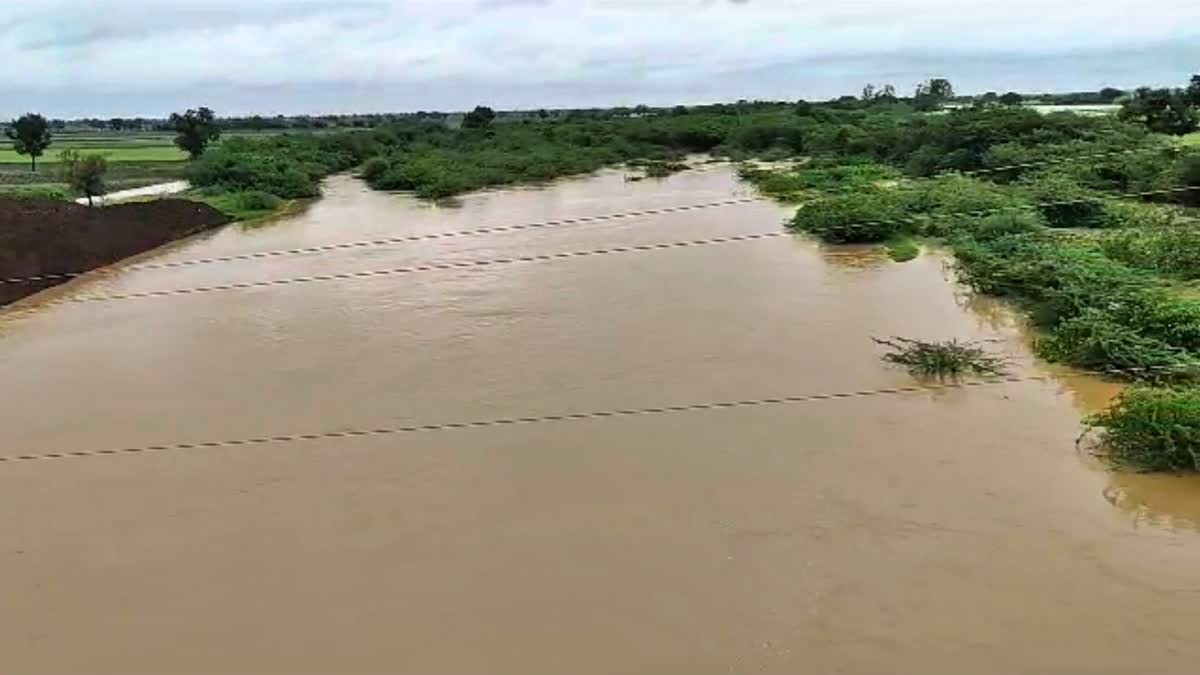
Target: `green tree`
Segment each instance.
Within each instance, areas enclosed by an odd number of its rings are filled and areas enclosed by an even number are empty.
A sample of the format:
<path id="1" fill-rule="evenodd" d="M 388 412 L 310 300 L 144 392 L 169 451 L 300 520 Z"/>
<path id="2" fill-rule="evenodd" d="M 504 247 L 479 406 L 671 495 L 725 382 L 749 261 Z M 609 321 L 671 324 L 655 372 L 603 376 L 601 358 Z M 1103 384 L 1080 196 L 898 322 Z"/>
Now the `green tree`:
<path id="1" fill-rule="evenodd" d="M 1107 103 L 1112 103 L 1125 94 L 1125 92 L 1119 89 L 1111 87 L 1104 87 L 1099 92 L 1099 96 L 1101 100 Z"/>
<path id="2" fill-rule="evenodd" d="M 869 83 L 863 87 L 861 97 L 863 101 L 868 102 L 882 101 L 891 102 L 895 100 L 895 89 L 893 85 L 889 84 L 885 84 L 878 86 Z"/>
<path id="3" fill-rule="evenodd" d="M 1141 123 L 1154 132 L 1166 134 L 1183 135 L 1196 130 L 1200 125 L 1200 115 L 1184 90 L 1156 89 L 1141 87 L 1134 92 L 1131 98 L 1124 103 L 1119 113 L 1120 120 Z"/>
<path id="4" fill-rule="evenodd" d="M 190 158 L 195 159 L 204 153 L 209 144 L 219 139 L 220 135 L 220 129 L 216 122 L 215 113 L 207 107 L 201 107 L 197 109 L 189 109 L 184 114 L 174 113 L 170 116 L 169 123 L 176 133 L 174 144 L 189 154 Z"/>
<path id="5" fill-rule="evenodd" d="M 1021 105 L 1023 98 L 1021 95 L 1015 92 L 1007 92 L 999 97 L 999 102 L 1004 105 L 1009 106 L 1016 106 Z"/>
<path id="6" fill-rule="evenodd" d="M 1191 105 L 1200 107 L 1200 74 L 1196 74 L 1191 77 L 1189 86 L 1186 91 L 1186 95 Z"/>
<path id="7" fill-rule="evenodd" d="M 89 206 L 93 205 L 93 197 L 105 194 L 107 190 L 104 180 L 104 176 L 107 170 L 107 162 L 103 155 L 95 154 L 83 155 L 73 149 L 63 150 L 60 157 L 63 178 L 73 190 L 82 193 L 87 197 Z"/>
<path id="8" fill-rule="evenodd" d="M 926 111 L 938 109 L 946 102 L 953 98 L 954 92 L 952 84 L 946 78 L 932 78 L 924 83 L 918 85 L 914 94 L 914 103 L 917 109 Z"/>
<path id="9" fill-rule="evenodd" d="M 474 110 L 466 114 L 463 119 L 462 124 L 463 128 L 474 129 L 484 129 L 490 126 L 496 117 L 496 113 L 492 108 L 485 106 L 477 106 Z"/>
<path id="10" fill-rule="evenodd" d="M 18 154 L 30 156 L 31 162 L 31 171 L 36 171 L 36 161 L 38 157 L 42 156 L 53 140 L 48 121 L 41 115 L 33 113 L 29 113 L 11 122 L 6 134 L 13 142 L 13 148 Z"/>

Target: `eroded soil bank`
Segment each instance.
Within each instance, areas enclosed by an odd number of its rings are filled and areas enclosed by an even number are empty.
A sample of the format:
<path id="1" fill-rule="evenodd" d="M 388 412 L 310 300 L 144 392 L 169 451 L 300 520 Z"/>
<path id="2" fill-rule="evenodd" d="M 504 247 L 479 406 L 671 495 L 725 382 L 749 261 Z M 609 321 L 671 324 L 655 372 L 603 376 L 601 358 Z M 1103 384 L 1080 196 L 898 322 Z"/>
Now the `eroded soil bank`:
<path id="1" fill-rule="evenodd" d="M 0 284 L 0 304 L 8 303 L 62 282 L 55 275 L 86 272 L 173 241 L 229 222 L 228 217 L 210 206 L 187 200 L 164 199 L 94 208 L 65 201 L 33 199 L 0 199 L 0 278 L 8 280 L 45 276 L 49 279 Z"/>

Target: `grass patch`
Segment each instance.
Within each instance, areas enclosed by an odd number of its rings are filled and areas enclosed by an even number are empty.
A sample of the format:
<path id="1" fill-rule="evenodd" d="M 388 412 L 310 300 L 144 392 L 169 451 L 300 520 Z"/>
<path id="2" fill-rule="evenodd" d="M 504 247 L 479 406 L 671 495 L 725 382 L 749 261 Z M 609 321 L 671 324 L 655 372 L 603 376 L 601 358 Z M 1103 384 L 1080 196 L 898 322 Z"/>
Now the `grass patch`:
<path id="1" fill-rule="evenodd" d="M 63 150 L 73 149 L 90 154 L 102 154 L 110 163 L 131 162 L 170 162 L 185 160 L 187 155 L 173 145 L 111 144 L 86 143 L 78 145 L 56 143 L 49 148 L 44 156 L 39 158 L 39 162 L 58 163 Z M 0 163 L 22 164 L 28 167 L 29 157 L 20 155 L 10 148 L 0 148 Z"/>
<path id="2" fill-rule="evenodd" d="M 1107 410 L 1088 419 L 1089 426 L 1102 432 L 1100 446 L 1105 455 L 1118 465 L 1145 471 L 1200 471 L 1200 389 L 1192 387 L 1167 387 L 1163 388 L 1133 387 L 1123 391 L 1116 402 Z"/>
<path id="3" fill-rule="evenodd" d="M 890 350 L 883 356 L 884 360 L 905 367 L 911 374 L 926 377 L 953 377 L 965 375 L 1001 376 L 1007 373 L 1007 359 L 987 351 L 977 343 L 953 340 L 942 342 L 930 342 L 896 337 L 888 339 L 873 338 L 874 342 Z"/>
<path id="4" fill-rule="evenodd" d="M 916 241 L 909 237 L 901 235 L 898 235 L 886 240 L 885 245 L 888 256 L 895 262 L 901 263 L 909 261 L 919 256 L 920 252 L 920 248 Z"/>
<path id="5" fill-rule="evenodd" d="M 262 218 L 276 213 L 285 205 L 284 200 L 273 194 L 262 191 L 250 191 L 207 193 L 198 191 L 186 196 L 196 201 L 201 201 L 214 207 L 235 221 L 247 221 Z"/>
<path id="6" fill-rule="evenodd" d="M 65 184 L 30 184 L 28 185 L 0 185 L 0 197 L 19 199 L 40 199 L 67 200 L 73 198 Z"/>

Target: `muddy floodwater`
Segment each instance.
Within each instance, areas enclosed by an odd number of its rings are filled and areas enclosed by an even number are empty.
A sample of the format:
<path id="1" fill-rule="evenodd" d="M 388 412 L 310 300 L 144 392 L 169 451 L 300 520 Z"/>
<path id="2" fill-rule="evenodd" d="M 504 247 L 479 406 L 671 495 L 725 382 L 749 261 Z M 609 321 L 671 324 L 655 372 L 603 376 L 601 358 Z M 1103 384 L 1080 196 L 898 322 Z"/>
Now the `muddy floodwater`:
<path id="1" fill-rule="evenodd" d="M 964 294 L 935 253 L 898 265 L 873 249 L 830 249 L 793 237 L 183 295 L 78 303 L 83 296 L 130 293 L 775 231 L 788 211 L 768 202 L 212 264 L 146 268 L 150 264 L 710 202 L 748 194 L 727 167 L 711 166 L 660 181 L 627 182 L 615 171 L 541 188 L 490 192 L 438 207 L 368 189 L 351 177 L 334 177 L 309 209 L 254 228 L 232 226 L 54 290 L 0 315 L 0 455 L 15 456 L 857 391 L 908 386 L 909 376 L 885 365 L 871 336 L 987 339 L 1014 359 L 1014 372 L 1046 379 L 949 390 L 812 400 L 798 403 L 256 445 L 0 462 L 0 672 L 168 672 L 653 673 L 1188 673 L 1200 664 L 1200 482 L 1186 477 L 1114 475 L 1075 448 L 1081 417 L 1116 393 L 1114 385 L 1035 362 L 1022 324 L 1001 305 Z"/>

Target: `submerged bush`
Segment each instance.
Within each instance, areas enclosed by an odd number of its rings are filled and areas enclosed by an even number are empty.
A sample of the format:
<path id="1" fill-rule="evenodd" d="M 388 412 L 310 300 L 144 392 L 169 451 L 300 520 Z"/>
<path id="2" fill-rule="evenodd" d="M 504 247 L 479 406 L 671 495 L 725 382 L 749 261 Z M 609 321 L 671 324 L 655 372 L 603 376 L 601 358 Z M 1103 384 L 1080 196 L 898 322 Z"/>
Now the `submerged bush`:
<path id="1" fill-rule="evenodd" d="M 985 375 L 1004 375 L 1007 368 L 1007 358 L 990 353 L 974 342 L 960 342 L 956 340 L 941 342 L 930 342 L 894 337 L 889 339 L 873 338 L 874 342 L 890 349 L 883 358 L 887 361 L 904 366 L 911 374 L 925 376 L 956 376 L 968 374 Z"/>
<path id="2" fill-rule="evenodd" d="M 686 164 L 681 162 L 663 161 L 647 161 L 641 164 L 647 177 L 656 178 L 666 177 L 685 170 L 690 167 Z"/>
<path id="3" fill-rule="evenodd" d="M 889 239 L 885 242 L 887 254 L 892 261 L 897 262 L 906 262 L 912 260 L 920 255 L 920 247 L 914 240 L 907 236 L 899 235 Z"/>
<path id="4" fill-rule="evenodd" d="M 1089 419 L 1089 426 L 1102 431 L 1101 447 L 1116 464 L 1147 471 L 1200 471 L 1200 389 L 1192 387 L 1176 387 L 1158 388 L 1134 387 L 1125 390 L 1109 409 Z"/>

